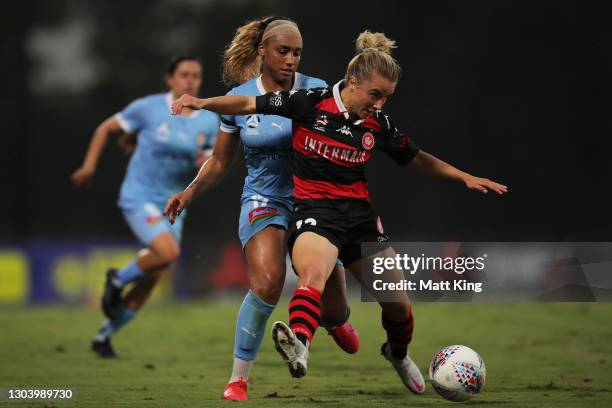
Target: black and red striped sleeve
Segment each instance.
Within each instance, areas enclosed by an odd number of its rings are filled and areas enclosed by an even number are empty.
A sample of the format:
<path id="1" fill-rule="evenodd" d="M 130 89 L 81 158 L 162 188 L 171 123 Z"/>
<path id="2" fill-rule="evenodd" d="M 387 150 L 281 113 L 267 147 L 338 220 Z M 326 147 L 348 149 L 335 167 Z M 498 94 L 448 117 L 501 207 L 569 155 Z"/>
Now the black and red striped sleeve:
<path id="1" fill-rule="evenodd" d="M 256 113 L 260 114 L 277 115 L 289 118 L 295 120 L 299 120 L 304 118 L 313 111 L 314 107 L 321 101 L 322 90 L 327 88 L 314 88 L 312 89 L 305 89 L 286 91 L 280 91 L 272 92 L 262 95 L 256 97 Z"/>
<path id="2" fill-rule="evenodd" d="M 376 115 L 380 126 L 378 142 L 378 148 L 385 152 L 388 155 L 397 163 L 401 165 L 406 165 L 417 155 L 420 150 L 416 144 L 405 134 L 398 130 L 388 115 L 382 112 L 378 112 Z"/>

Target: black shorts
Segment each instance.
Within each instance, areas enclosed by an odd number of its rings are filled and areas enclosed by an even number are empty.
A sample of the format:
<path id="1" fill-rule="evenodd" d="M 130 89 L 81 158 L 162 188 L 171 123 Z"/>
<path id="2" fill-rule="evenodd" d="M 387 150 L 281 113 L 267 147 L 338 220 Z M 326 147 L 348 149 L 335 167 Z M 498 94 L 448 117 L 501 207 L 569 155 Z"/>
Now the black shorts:
<path id="1" fill-rule="evenodd" d="M 339 250 L 339 258 L 346 267 L 353 262 L 362 258 L 361 243 L 368 242 L 377 243 L 376 252 L 389 248 L 389 238 L 385 235 L 380 219 L 369 202 L 364 200 L 337 200 L 319 199 L 321 200 L 296 201 L 294 215 L 287 232 L 288 240 L 288 246 L 290 253 L 297 238 L 303 232 L 313 232 L 328 239 Z"/>

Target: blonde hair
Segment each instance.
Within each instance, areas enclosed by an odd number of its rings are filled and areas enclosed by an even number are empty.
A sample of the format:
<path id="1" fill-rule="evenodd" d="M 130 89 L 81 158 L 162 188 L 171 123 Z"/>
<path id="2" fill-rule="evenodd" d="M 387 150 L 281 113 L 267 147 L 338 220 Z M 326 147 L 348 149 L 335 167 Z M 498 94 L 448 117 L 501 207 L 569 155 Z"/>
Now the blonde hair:
<path id="1" fill-rule="evenodd" d="M 265 43 L 267 42 L 267 40 L 276 36 L 290 32 L 295 35 L 301 38 L 301 34 L 298 27 L 296 23 L 292 21 L 284 19 L 279 19 L 273 21 L 269 23 L 262 35 L 261 41 Z"/>
<path id="2" fill-rule="evenodd" d="M 375 71 L 385 78 L 395 83 L 399 81 L 401 69 L 398 63 L 391 55 L 391 50 L 397 47 L 394 40 L 388 39 L 384 33 L 373 33 L 367 30 L 359 35 L 356 41 L 356 54 L 348 65 L 345 78 L 348 82 L 349 77 L 353 76 L 359 81 L 368 80 Z"/>
<path id="3" fill-rule="evenodd" d="M 295 25 L 295 29 L 299 31 L 295 22 L 287 18 L 274 16 L 262 18 L 249 22 L 238 28 L 232 40 L 225 50 L 222 65 L 222 77 L 224 82 L 229 85 L 234 83 L 241 84 L 261 74 L 262 60 L 258 53 L 258 47 L 267 29 L 279 25 L 278 23 L 270 24 L 281 20 Z"/>

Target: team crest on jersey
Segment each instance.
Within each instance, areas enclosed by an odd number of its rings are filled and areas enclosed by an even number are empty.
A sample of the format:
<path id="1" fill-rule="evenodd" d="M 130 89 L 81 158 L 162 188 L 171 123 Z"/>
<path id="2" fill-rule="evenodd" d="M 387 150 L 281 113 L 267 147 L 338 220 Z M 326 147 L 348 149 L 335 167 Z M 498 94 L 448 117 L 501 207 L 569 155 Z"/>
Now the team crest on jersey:
<path id="1" fill-rule="evenodd" d="M 249 219 L 249 223 L 252 224 L 256 221 L 265 218 L 277 215 L 279 214 L 279 210 L 272 207 L 265 206 L 263 207 L 258 207 L 250 211 L 248 215 Z"/>
<path id="2" fill-rule="evenodd" d="M 259 133 L 258 128 L 260 124 L 260 119 L 258 115 L 249 115 L 246 119 L 246 123 L 247 127 L 246 134 L 249 135 L 258 135 Z"/>
<path id="3" fill-rule="evenodd" d="M 197 145 L 202 146 L 206 143 L 207 137 L 205 133 L 199 133 L 196 138 L 196 141 Z"/>
<path id="4" fill-rule="evenodd" d="M 170 129 L 168 123 L 164 122 L 163 121 L 156 129 L 156 140 L 163 142 L 165 142 L 169 141 L 170 135 Z"/>
<path id="5" fill-rule="evenodd" d="M 371 132 L 365 132 L 362 138 L 362 144 L 363 148 L 367 150 L 371 150 L 374 146 L 375 142 L 375 138 Z"/>

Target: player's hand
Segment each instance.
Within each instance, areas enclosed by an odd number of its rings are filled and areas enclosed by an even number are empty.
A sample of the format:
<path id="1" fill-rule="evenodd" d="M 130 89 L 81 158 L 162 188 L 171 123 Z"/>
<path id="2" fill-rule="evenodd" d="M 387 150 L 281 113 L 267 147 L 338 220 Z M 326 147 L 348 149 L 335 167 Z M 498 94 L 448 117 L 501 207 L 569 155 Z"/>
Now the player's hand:
<path id="1" fill-rule="evenodd" d="M 189 205 L 193 198 L 193 194 L 191 190 L 186 190 L 170 197 L 164 210 L 164 214 L 168 217 L 170 224 L 174 224 L 176 217 L 180 215 L 183 210 Z"/>
<path id="2" fill-rule="evenodd" d="M 201 109 L 199 102 L 199 99 L 191 95 L 187 94 L 183 94 L 182 96 L 173 101 L 171 107 L 171 111 L 173 115 L 180 115 L 184 108 L 188 108 L 196 110 Z"/>
<path id="3" fill-rule="evenodd" d="M 92 169 L 83 166 L 76 170 L 71 176 L 72 181 L 76 187 L 81 187 L 86 186 L 91 184 L 95 171 Z"/>
<path id="4" fill-rule="evenodd" d="M 487 193 L 489 189 L 499 194 L 503 194 L 508 191 L 508 187 L 485 178 L 476 177 L 472 176 L 469 176 L 464 179 L 467 188 L 479 191 L 483 193 Z"/>

